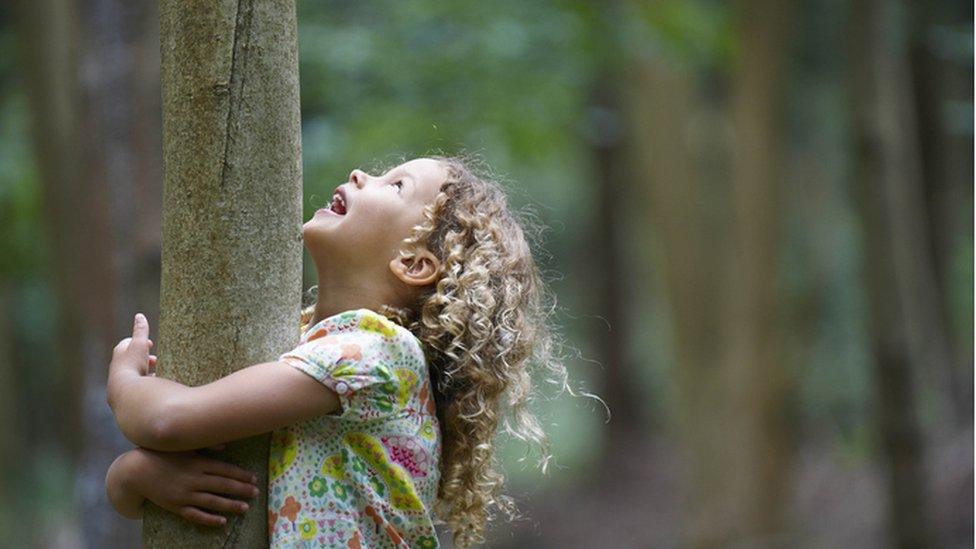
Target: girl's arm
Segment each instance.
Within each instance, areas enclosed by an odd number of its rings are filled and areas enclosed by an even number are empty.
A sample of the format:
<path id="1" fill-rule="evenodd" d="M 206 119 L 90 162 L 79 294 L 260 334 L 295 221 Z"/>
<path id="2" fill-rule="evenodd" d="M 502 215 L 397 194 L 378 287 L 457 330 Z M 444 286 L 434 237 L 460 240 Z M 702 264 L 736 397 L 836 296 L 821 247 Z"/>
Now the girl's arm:
<path id="1" fill-rule="evenodd" d="M 137 519 L 142 517 L 142 505 L 145 499 L 141 493 L 133 486 L 133 481 L 136 475 L 133 470 L 135 466 L 132 462 L 134 454 L 130 451 L 122 454 L 115 460 L 109 468 L 105 479 L 107 498 L 118 513 L 127 518 Z"/>
<path id="2" fill-rule="evenodd" d="M 109 468 L 105 480 L 108 499 L 119 514 L 128 518 L 137 519 L 143 516 L 143 502 L 148 499 L 162 508 L 193 522 L 213 526 L 219 526 L 227 522 L 224 517 L 204 511 L 209 510 L 228 513 L 241 513 L 247 510 L 247 503 L 218 494 L 248 499 L 257 496 L 256 476 L 232 464 L 198 455 L 194 452 L 164 453 L 137 448 L 119 456 Z"/>
<path id="3" fill-rule="evenodd" d="M 149 349 L 152 344 L 148 339 L 149 324 L 144 317 L 137 315 L 132 338 L 126 338 L 116 346 L 110 367 L 107 392 L 108 402 L 124 435 L 136 445 L 156 450 L 177 451 L 200 448 L 264 433 L 339 410 L 339 395 L 307 374 L 279 361 L 258 364 L 242 369 L 204 386 L 192 387 L 149 375 Z"/>

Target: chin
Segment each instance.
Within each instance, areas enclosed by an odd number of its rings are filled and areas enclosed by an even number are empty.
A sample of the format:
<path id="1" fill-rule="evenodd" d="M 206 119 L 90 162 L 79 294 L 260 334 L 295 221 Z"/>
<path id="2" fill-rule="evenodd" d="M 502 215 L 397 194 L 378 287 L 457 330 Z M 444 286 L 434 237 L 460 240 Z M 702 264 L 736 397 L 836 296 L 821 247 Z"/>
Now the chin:
<path id="1" fill-rule="evenodd" d="M 335 220 L 313 218 L 304 224 L 302 228 L 302 237 L 303 245 L 314 258 L 322 257 L 327 258 L 332 262 L 348 256 L 353 250 L 348 250 L 349 235 L 343 235 L 336 225 L 329 222 Z"/>
<path id="2" fill-rule="evenodd" d="M 303 245 L 311 251 L 314 249 L 319 249 L 328 246 L 329 236 L 327 228 L 321 226 L 314 217 L 302 226 L 302 237 Z"/>

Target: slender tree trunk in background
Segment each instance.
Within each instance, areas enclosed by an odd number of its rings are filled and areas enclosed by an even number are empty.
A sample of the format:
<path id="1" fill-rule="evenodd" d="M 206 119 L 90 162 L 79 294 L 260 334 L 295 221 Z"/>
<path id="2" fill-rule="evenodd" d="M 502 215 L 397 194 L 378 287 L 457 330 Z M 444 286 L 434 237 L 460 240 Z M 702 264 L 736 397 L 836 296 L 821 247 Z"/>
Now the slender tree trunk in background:
<path id="1" fill-rule="evenodd" d="M 292 0 L 200 3 L 164 0 L 160 8 L 162 56 L 164 187 L 161 305 L 158 375 L 196 386 L 223 377 L 238 369 L 275 358 L 296 341 L 301 292 L 301 156 L 296 11 Z M 147 506 L 142 539 L 148 547 L 267 547 L 267 492 L 265 488 L 246 516 L 231 516 L 226 527 L 217 529 L 197 526 L 154 507 Z M 261 473 L 261 483 L 266 486 L 269 436 L 262 435 L 231 444 L 220 457 Z"/>
<path id="2" fill-rule="evenodd" d="M 941 364 L 946 370 L 941 379 L 951 404 L 951 413 L 956 428 L 967 425 L 973 417 L 973 355 L 971 338 L 960 339 L 958 330 L 953 329 L 953 306 L 959 299 L 953 292 L 954 270 L 962 249 L 972 248 L 972 212 L 973 144 L 971 131 L 965 139 L 950 127 L 946 107 L 954 102 L 971 105 L 973 100 L 972 77 L 972 58 L 952 59 L 940 44 L 950 32 L 949 22 L 971 20 L 971 8 L 960 10 L 957 2 L 937 1 L 910 5 L 909 37 L 912 84 L 916 93 L 913 108 L 917 116 L 919 156 L 925 201 L 924 213 L 934 275 L 933 285 L 939 298 L 930 304 L 945 333 L 950 359 Z M 953 9 L 969 13 L 952 13 Z M 971 304 L 967 316 L 972 317 Z"/>
<path id="3" fill-rule="evenodd" d="M 689 466 L 684 480 L 690 492 L 688 530 L 699 533 L 713 527 L 726 510 L 716 506 L 729 473 L 725 465 L 724 421 L 726 414 L 723 380 L 719 366 L 720 341 L 717 309 L 720 287 L 713 279 L 720 270 L 722 235 L 721 222 L 712 215 L 710 195 L 713 191 L 704 175 L 704 162 L 688 138 L 696 94 L 693 70 L 662 55 L 637 67 L 635 84 L 629 87 L 631 108 L 635 125 L 635 143 L 644 153 L 637 156 L 645 175 L 635 180 L 646 181 L 645 190 L 660 250 L 657 262 L 662 273 L 667 300 L 674 351 L 673 373 L 679 390 L 677 429 Z"/>
<path id="4" fill-rule="evenodd" d="M 86 542 L 89 547 L 129 547 L 139 544 L 139 523 L 118 516 L 106 499 L 104 484 L 105 473 L 116 456 L 133 446 L 120 433 L 105 400 L 105 381 L 113 344 L 130 332 L 132 314 L 137 310 L 145 312 L 150 319 L 158 318 L 158 296 L 160 237 L 161 171 L 158 52 L 159 46 L 155 2 L 147 0 L 86 0 L 79 11 L 80 105 L 82 134 L 98 138 L 81 140 L 79 145 L 83 158 L 84 187 L 97 205 L 91 212 L 97 218 L 92 227 L 101 237 L 84 245 L 86 253 L 101 256 L 89 279 L 89 298 L 83 302 L 91 341 L 84 346 L 85 392 L 83 411 L 85 436 L 78 476 L 82 521 Z"/>
<path id="5" fill-rule="evenodd" d="M 14 354 L 14 342 L 12 322 L 11 283 L 0 278 L 0 430 L 0 470 L 3 474 L 0 478 L 0 533 L 4 533 L 5 543 L 15 546 L 25 546 L 30 542 L 17 526 L 20 512 L 16 495 L 27 486 L 19 485 L 18 480 L 24 477 L 25 470 L 21 448 L 23 442 L 19 412 L 23 395 L 17 393 L 20 386 L 17 381 L 16 368 L 18 364 Z"/>
<path id="6" fill-rule="evenodd" d="M 47 1 L 23 7 L 21 20 L 33 106 L 39 138 L 38 159 L 54 234 L 52 240 L 63 350 L 56 362 L 63 370 L 52 377 L 70 383 L 70 395 L 47 399 L 64 405 L 48 423 L 71 429 L 60 435 L 78 456 L 77 481 L 78 506 L 85 544 L 92 547 L 132 546 L 138 543 L 138 524 L 118 516 L 106 500 L 104 475 L 113 458 L 132 446 L 122 437 L 105 402 L 105 379 L 112 346 L 130 330 L 132 309 L 139 308 L 154 318 L 158 303 L 160 175 L 158 95 L 158 39 L 154 31 L 156 20 L 152 3 L 92 0 L 79 4 Z M 80 425 L 65 418 L 78 418 Z"/>
<path id="7" fill-rule="evenodd" d="M 100 262 L 104 262 L 102 233 L 93 228 L 98 218 L 96 200 L 85 193 L 81 168 L 84 159 L 77 145 L 79 134 L 79 107 L 77 99 L 77 7 L 67 0 L 42 0 L 34 3 L 23 0 L 14 4 L 18 18 L 16 26 L 32 121 L 31 127 L 35 161 L 44 208 L 45 232 L 43 237 L 50 263 L 46 266 L 56 303 L 52 310 L 56 317 L 43 360 L 36 363 L 20 362 L 19 367 L 31 368 L 34 377 L 48 381 L 30 396 L 35 403 L 43 402 L 44 406 L 28 405 L 25 426 L 26 444 L 20 449 L 29 464 L 25 472 L 30 479 L 65 472 L 71 477 L 84 441 L 81 411 L 86 350 L 91 348 L 99 318 L 85 319 L 86 305 L 91 302 L 86 284 L 92 281 Z M 23 514 L 18 518 L 18 528 L 26 532 L 30 546 L 53 545 L 60 532 L 73 530 L 75 526 L 73 508 L 36 509 L 24 504 Z M 70 503 L 73 490 L 69 488 L 64 503 Z M 92 246 L 90 255 L 86 243 Z"/>
<path id="8" fill-rule="evenodd" d="M 783 297 L 787 294 L 780 282 L 780 262 L 786 201 L 783 195 L 786 133 L 784 102 L 794 2 L 779 0 L 743 0 L 736 4 L 737 35 L 740 47 L 733 70 L 731 111 L 734 132 L 732 147 L 732 229 L 725 300 L 723 366 L 726 371 L 731 407 L 730 421 L 738 424 L 728 431 L 730 486 L 727 508 L 736 519 L 734 539 L 756 548 L 787 545 L 787 513 L 791 483 L 790 426 L 786 403 L 791 390 L 793 365 L 787 361 L 788 316 Z"/>
<path id="9" fill-rule="evenodd" d="M 627 359 L 630 333 L 628 304 L 629 272 L 622 266 L 624 234 L 627 226 L 628 199 L 631 190 L 627 188 L 626 160 L 622 153 L 624 124 L 613 76 L 606 75 L 594 79 L 598 82 L 588 108 L 590 115 L 590 140 L 598 188 L 595 193 L 597 201 L 594 255 L 590 259 L 602 278 L 600 310 L 609 325 L 606 332 L 600 331 L 600 354 L 603 365 L 601 394 L 611 411 L 611 419 L 604 435 L 601 474 L 594 482 L 602 486 L 631 477 L 627 472 L 644 464 L 637 442 L 643 439 L 648 431 L 642 419 L 639 378 Z"/>
<path id="10" fill-rule="evenodd" d="M 879 140 L 885 154 L 878 159 L 887 168 L 878 175 L 884 179 L 888 206 L 888 226 L 897 295 L 901 302 L 910 362 L 916 366 L 910 369 L 912 382 L 921 381 L 918 386 L 928 392 L 916 394 L 925 409 L 938 410 L 932 421 L 947 421 L 952 419 L 951 401 L 942 397 L 952 393 L 951 352 L 929 234 L 930 228 L 927 211 L 914 99 L 907 45 L 907 4 L 900 2 L 881 4 L 869 2 L 855 9 L 855 26 L 863 22 L 857 33 L 864 40 L 855 48 L 863 61 L 858 65 L 863 83 L 857 86 L 858 100 L 872 110 L 870 114 L 857 114 L 868 118 L 864 120 L 865 134 Z M 873 124 L 872 134 L 867 132 L 867 124 Z"/>
<path id="11" fill-rule="evenodd" d="M 620 3 L 614 0 L 583 7 L 590 23 L 589 37 L 605 62 L 592 78 L 589 100 L 585 107 L 585 138 L 590 149 L 596 206 L 592 241 L 589 247 L 594 252 L 585 266 L 599 282 L 594 289 L 595 303 L 607 325 L 599 328 L 597 342 L 602 369 L 600 394 L 610 410 L 610 421 L 603 433 L 599 471 L 591 480 L 594 486 L 614 492 L 613 484 L 629 478 L 647 463 L 643 444 L 650 430 L 642 419 L 645 408 L 639 375 L 630 359 L 633 276 L 624 248 L 632 249 L 636 241 L 626 232 L 633 226 L 630 200 L 635 194 L 633 186 L 627 184 L 630 174 L 624 146 L 631 130 L 629 121 L 624 117 L 621 86 L 624 68 L 631 63 L 615 30 L 620 20 Z"/>
<path id="12" fill-rule="evenodd" d="M 705 151 L 709 146 L 690 139 L 696 93 L 692 66 L 672 62 L 662 53 L 640 70 L 633 100 L 644 165 L 668 297 L 675 352 L 675 374 L 680 393 L 679 432 L 689 459 L 688 482 L 691 492 L 690 544 L 703 547 L 739 545 L 754 547 L 785 545 L 791 459 L 785 403 L 790 391 L 790 365 L 785 363 L 786 315 L 778 300 L 783 293 L 778 287 L 782 208 L 783 117 L 782 111 L 791 5 L 769 1 L 739 4 L 740 61 L 733 74 L 732 120 L 735 133 L 731 148 L 732 166 L 728 199 L 706 173 L 711 162 Z M 729 220 L 721 215 L 732 204 Z"/>
<path id="13" fill-rule="evenodd" d="M 80 172 L 77 167 L 81 159 L 77 146 L 78 124 L 78 107 L 75 95 L 76 81 L 75 71 L 76 13 L 71 2 L 64 0 L 43 0 L 38 2 L 18 2 L 18 29 L 32 119 L 32 134 L 39 176 L 49 229 L 45 236 L 50 244 L 51 260 L 51 277 L 58 302 L 56 332 L 51 342 L 55 350 L 50 363 L 59 367 L 47 373 L 54 386 L 47 397 L 51 405 L 45 412 L 38 411 L 30 425 L 30 431 L 45 432 L 44 425 L 57 425 L 56 435 L 69 459 L 73 460 L 81 446 L 80 391 L 82 380 L 82 360 L 78 349 L 82 348 L 82 314 L 79 300 L 83 295 L 83 274 L 78 271 L 83 262 L 82 243 L 93 235 L 86 231 L 90 225 L 89 206 L 80 183 Z"/>
<path id="14" fill-rule="evenodd" d="M 912 352 L 911 332 L 919 327 L 917 297 L 934 295 L 920 290 L 917 264 L 930 263 L 923 241 L 921 183 L 913 130 L 910 89 L 901 27 L 901 6 L 879 0 L 856 2 L 851 21 L 853 32 L 851 76 L 856 153 L 856 189 L 864 227 L 865 284 L 868 292 L 875 382 L 877 388 L 879 432 L 888 469 L 889 523 L 896 547 L 932 547 L 928 522 L 921 437 L 916 417 L 916 399 L 913 389 L 913 368 L 939 367 L 934 355 L 922 363 L 914 363 L 919 354 Z M 930 327 L 924 333 L 932 335 Z"/>

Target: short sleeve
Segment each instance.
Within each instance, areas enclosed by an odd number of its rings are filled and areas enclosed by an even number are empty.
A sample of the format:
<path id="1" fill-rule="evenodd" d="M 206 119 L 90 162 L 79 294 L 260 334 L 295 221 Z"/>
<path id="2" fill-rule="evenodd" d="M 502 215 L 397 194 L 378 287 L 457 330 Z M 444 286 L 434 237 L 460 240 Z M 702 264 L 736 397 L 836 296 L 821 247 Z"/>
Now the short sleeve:
<path id="1" fill-rule="evenodd" d="M 336 332 L 312 339 L 281 355 L 279 360 L 299 369 L 337 393 L 342 408 L 329 416 L 348 420 L 365 421 L 392 416 L 399 412 L 399 400 L 401 378 L 396 371 L 395 365 L 409 346 L 404 344 L 404 336 L 395 330 L 371 330 L 368 321 L 363 328 L 358 326 L 349 331 Z"/>

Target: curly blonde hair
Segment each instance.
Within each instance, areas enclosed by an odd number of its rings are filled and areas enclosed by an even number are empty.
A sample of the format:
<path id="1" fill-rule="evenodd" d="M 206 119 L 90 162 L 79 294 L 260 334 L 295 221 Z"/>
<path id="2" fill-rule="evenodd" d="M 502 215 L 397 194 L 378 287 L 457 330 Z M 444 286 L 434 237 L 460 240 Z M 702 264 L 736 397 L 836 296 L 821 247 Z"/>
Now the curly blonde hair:
<path id="1" fill-rule="evenodd" d="M 438 281 L 420 292 L 415 302 L 405 308 L 384 306 L 380 312 L 410 330 L 421 342 L 427 359 L 442 433 L 441 475 L 435 510 L 438 521 L 451 527 L 455 544 L 464 548 L 474 543 L 483 543 L 486 526 L 494 519 L 493 506 L 503 510 L 511 521 L 520 515 L 512 498 L 501 493 L 505 478 L 495 454 L 494 440 L 500 420 L 507 434 L 539 448 L 542 473 L 546 474 L 551 456 L 549 439 L 528 405 L 535 399 L 532 370 L 544 371 L 547 381 L 576 396 L 567 381 L 567 372 L 560 353 L 561 341 L 550 327 L 556 304 L 533 258 L 527 230 L 536 228 L 529 218 L 510 211 L 504 189 L 493 178 L 476 174 L 462 157 L 433 157 L 445 166 L 449 174 L 432 203 L 425 207 L 423 220 L 402 243 L 400 256 L 411 259 L 418 246 L 424 246 L 441 260 Z M 312 320 L 314 304 L 303 311 L 302 324 Z"/>

